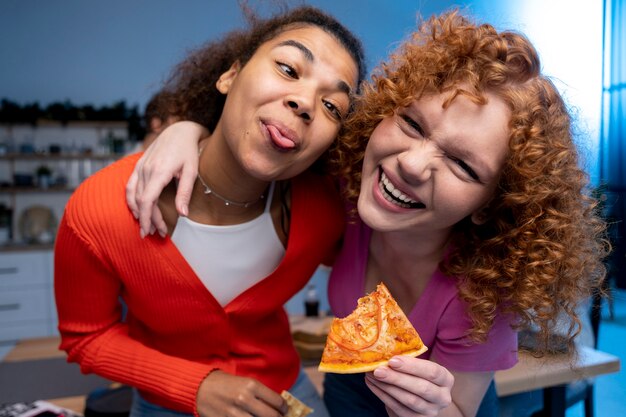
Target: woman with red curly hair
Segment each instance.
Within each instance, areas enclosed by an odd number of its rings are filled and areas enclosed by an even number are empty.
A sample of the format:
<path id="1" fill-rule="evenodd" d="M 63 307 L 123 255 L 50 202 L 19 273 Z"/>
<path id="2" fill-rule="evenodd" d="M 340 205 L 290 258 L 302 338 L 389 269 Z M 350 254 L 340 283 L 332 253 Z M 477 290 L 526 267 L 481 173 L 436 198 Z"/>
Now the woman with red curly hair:
<path id="1" fill-rule="evenodd" d="M 334 264 L 329 283 L 329 299 L 335 315 L 348 315 L 359 297 L 372 290 L 380 280 L 386 283 L 430 350 L 419 358 L 398 357 L 366 376 L 328 374 L 325 380 L 325 400 L 332 415 L 415 415 L 426 409 L 431 399 L 420 380 L 437 385 L 446 380 L 445 372 L 424 362 L 428 359 L 444 367 L 453 374 L 452 405 L 440 411 L 439 416 L 474 416 L 496 370 L 510 368 L 516 361 L 516 329 L 537 326 L 547 348 L 547 338 L 558 317 L 566 317 L 570 349 L 581 324 L 575 308 L 598 288 L 604 274 L 602 259 L 607 250 L 603 223 L 594 211 L 595 203 L 586 195 L 587 177 L 579 167 L 576 147 L 572 135 L 572 121 L 566 105 L 551 81 L 541 73 L 538 54 L 523 34 L 496 31 L 491 25 L 477 25 L 453 12 L 426 21 L 374 75 L 344 127 L 338 164 L 349 200 L 356 202 L 357 213 L 348 224 L 341 253 Z"/>
<path id="2" fill-rule="evenodd" d="M 358 299 L 384 281 L 430 350 L 419 358 L 397 357 L 368 375 L 326 375 L 324 386 L 325 401 L 333 416 L 474 416 L 496 370 L 510 368 L 517 360 L 517 330 L 533 325 L 539 327 L 544 349 L 557 317 L 566 317 L 570 352 L 581 322 L 576 312 L 577 306 L 599 288 L 605 272 L 602 260 L 609 248 L 603 237 L 605 225 L 595 212 L 595 203 L 587 194 L 587 175 L 580 169 L 572 131 L 572 119 L 554 84 L 541 72 L 537 51 L 521 33 L 499 32 L 487 24 L 477 25 L 454 11 L 428 20 L 372 75 L 344 128 L 334 161 L 351 208 L 342 250 L 335 261 L 329 284 L 329 298 L 334 315 L 343 316 L 351 313 Z"/>

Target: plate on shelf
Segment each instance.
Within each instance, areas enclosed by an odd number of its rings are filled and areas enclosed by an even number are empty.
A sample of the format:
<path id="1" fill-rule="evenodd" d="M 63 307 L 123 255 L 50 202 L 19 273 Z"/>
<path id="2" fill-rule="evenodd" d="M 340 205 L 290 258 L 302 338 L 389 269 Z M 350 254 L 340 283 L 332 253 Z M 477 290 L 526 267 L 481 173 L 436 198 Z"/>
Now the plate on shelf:
<path id="1" fill-rule="evenodd" d="M 19 228 L 20 234 L 23 240 L 28 243 L 36 243 L 41 244 L 52 243 L 56 234 L 57 220 L 51 208 L 40 205 L 33 205 L 23 210 L 19 220 Z"/>

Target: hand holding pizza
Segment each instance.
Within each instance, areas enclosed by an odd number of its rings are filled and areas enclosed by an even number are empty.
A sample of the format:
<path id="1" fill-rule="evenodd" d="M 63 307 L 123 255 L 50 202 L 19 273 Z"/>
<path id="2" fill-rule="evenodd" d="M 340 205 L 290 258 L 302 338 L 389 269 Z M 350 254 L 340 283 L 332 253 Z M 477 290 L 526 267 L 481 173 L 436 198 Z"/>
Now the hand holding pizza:
<path id="1" fill-rule="evenodd" d="M 451 403 L 451 392 L 454 381 L 453 375 L 444 367 L 432 361 L 415 358 L 408 356 L 396 356 L 390 360 L 387 366 L 380 366 L 372 372 L 367 373 L 365 379 L 366 383 L 373 393 L 383 401 L 390 416 L 394 417 L 437 416 L 441 409 L 448 407 Z"/>
<path id="2" fill-rule="evenodd" d="M 391 417 L 437 416 L 441 409 L 448 407 L 451 403 L 451 392 L 455 377 L 444 367 L 434 362 L 415 358 L 427 350 L 419 335 L 384 284 L 380 283 L 373 292 L 359 299 L 355 310 L 343 319 L 333 318 L 323 355 L 318 369 L 323 372 L 346 373 L 356 373 L 367 372 L 364 380 L 373 393 L 381 399 Z"/>
<path id="3" fill-rule="evenodd" d="M 255 379 L 237 376 L 218 370 L 209 374 L 200 385 L 197 397 L 197 408 L 200 416 L 205 417 L 220 415 L 274 417 L 284 416 L 288 408 L 287 403 L 279 394 Z"/>

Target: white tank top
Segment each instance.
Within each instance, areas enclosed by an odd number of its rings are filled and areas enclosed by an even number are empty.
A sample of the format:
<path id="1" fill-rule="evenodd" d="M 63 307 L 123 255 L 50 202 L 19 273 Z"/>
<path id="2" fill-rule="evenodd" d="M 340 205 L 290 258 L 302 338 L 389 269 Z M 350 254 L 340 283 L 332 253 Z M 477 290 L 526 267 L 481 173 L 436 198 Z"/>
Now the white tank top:
<path id="1" fill-rule="evenodd" d="M 274 271 L 284 256 L 285 250 L 275 230 L 270 210 L 275 184 L 271 182 L 264 211 L 260 216 L 246 223 L 222 226 L 208 225 L 195 222 L 180 215 L 171 239 L 180 252 L 209 291 L 222 306 L 226 305 L 240 294 L 262 280 Z"/>

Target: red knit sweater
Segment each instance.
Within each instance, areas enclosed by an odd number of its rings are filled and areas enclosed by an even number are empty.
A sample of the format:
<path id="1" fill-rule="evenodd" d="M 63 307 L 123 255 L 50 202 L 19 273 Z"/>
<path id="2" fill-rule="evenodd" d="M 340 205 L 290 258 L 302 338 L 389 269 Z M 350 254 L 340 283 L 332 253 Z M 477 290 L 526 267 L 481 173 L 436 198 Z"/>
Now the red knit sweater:
<path id="1" fill-rule="evenodd" d="M 282 305 L 304 286 L 321 262 L 334 256 L 343 228 L 343 208 L 330 184 L 314 174 L 306 173 L 292 180 L 291 222 L 289 239 L 284 258 L 273 273 L 222 308 L 191 269 L 169 238 L 151 237 L 140 239 L 138 224 L 125 203 L 125 185 L 138 156 L 132 155 L 100 171 L 85 181 L 69 200 L 57 237 L 55 251 L 55 292 L 62 340 L 60 348 L 68 352 L 68 361 L 78 362 L 84 373 L 92 373 L 137 387 L 147 400 L 175 410 L 196 414 L 196 395 L 201 382 L 211 370 L 218 368 L 233 374 L 255 378 L 278 392 L 294 384 L 299 370 L 299 359 L 291 341 L 289 325 Z M 123 322 L 121 296 L 129 309 Z"/>

